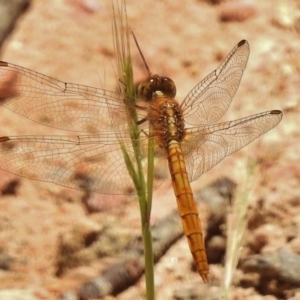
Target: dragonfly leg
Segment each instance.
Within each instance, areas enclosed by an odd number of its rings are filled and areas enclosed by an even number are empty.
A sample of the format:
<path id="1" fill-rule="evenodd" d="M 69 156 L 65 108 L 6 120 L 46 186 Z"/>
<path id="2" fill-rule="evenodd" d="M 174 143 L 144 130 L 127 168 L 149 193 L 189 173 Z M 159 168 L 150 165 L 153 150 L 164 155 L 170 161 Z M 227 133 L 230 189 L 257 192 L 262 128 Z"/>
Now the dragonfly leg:
<path id="1" fill-rule="evenodd" d="M 143 129 L 141 129 L 140 133 L 142 133 L 146 136 L 149 137 L 150 135 Z"/>
<path id="2" fill-rule="evenodd" d="M 143 124 L 145 122 L 149 120 L 147 119 L 149 118 L 145 117 L 144 118 L 136 122 L 138 123 L 135 124 L 139 125 Z"/>

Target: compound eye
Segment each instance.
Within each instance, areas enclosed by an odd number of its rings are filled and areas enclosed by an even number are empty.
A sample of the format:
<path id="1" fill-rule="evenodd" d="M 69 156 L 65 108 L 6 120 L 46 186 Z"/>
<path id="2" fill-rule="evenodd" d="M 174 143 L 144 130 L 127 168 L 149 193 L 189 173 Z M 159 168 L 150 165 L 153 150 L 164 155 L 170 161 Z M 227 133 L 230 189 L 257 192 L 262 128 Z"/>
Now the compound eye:
<path id="1" fill-rule="evenodd" d="M 176 96 L 176 88 L 175 84 L 173 80 L 167 77 L 162 77 L 162 92 L 166 95 L 173 98 Z"/>
<path id="2" fill-rule="evenodd" d="M 153 75 L 139 85 L 138 92 L 138 96 L 146 101 L 151 101 L 153 97 L 154 96 L 159 92 L 166 96 L 173 98 L 175 97 L 176 93 L 176 88 L 174 82 L 170 78 L 166 77 L 160 77 L 156 75 Z"/>

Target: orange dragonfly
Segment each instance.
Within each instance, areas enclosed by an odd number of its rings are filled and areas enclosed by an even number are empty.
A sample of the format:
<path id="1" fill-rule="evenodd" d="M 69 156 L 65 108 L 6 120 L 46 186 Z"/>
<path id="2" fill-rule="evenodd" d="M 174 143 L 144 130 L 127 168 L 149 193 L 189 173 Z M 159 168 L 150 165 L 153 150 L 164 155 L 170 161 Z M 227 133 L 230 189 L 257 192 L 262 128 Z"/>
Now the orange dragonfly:
<path id="1" fill-rule="evenodd" d="M 84 189 L 105 194 L 132 194 L 134 190 L 132 179 L 127 170 L 120 144 L 125 145 L 129 155 L 134 155 L 132 143 L 126 123 L 126 111 L 122 95 L 117 92 L 70 83 L 66 83 L 27 69 L 5 62 L 0 62 L 0 104 L 13 111 L 33 121 L 47 126 L 70 131 L 68 136 L 55 135 L 51 136 L 28 135 L 24 136 L 0 136 L 0 169 L 14 174 L 36 180 L 47 181 L 75 189 Z M 168 163 L 184 231 L 199 273 L 204 282 L 208 282 L 208 268 L 202 230 L 190 183 L 217 164 L 227 156 L 235 152 L 277 125 L 282 118 L 282 111 L 272 110 L 232 121 L 215 124 L 224 114 L 230 105 L 238 87 L 249 56 L 249 43 L 243 39 L 233 49 L 222 64 L 193 88 L 180 105 L 175 99 L 176 89 L 172 80 L 166 77 L 151 76 L 139 86 L 138 94 L 145 104 L 144 109 L 138 109 L 139 124 L 146 135 L 140 135 L 141 145 L 150 138 L 155 139 L 155 183 L 157 187 L 164 179 Z M 147 151 L 142 146 L 141 157 L 143 168 L 147 166 Z M 148 120 L 154 128 L 150 136 L 142 127 Z"/>

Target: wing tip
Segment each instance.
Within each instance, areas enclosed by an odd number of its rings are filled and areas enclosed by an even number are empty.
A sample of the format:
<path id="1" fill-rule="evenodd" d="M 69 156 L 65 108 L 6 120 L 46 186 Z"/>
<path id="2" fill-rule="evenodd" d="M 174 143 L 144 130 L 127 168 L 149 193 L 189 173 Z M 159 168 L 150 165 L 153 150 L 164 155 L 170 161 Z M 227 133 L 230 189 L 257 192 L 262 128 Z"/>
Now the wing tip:
<path id="1" fill-rule="evenodd" d="M 5 67 L 9 66 L 8 65 L 8 63 L 3 61 L 0 61 L 0 66 Z"/>
<path id="2" fill-rule="evenodd" d="M 278 110 L 273 110 L 269 112 L 271 113 L 269 114 L 278 114 L 276 115 L 281 114 L 282 114 L 282 111 Z"/>
<path id="3" fill-rule="evenodd" d="M 11 139 L 7 136 L 2 136 L 4 137 L 0 137 L 0 143 L 3 142 L 9 141 Z"/>
<path id="4" fill-rule="evenodd" d="M 247 43 L 248 44 L 247 40 L 244 39 L 242 40 L 238 43 L 238 47 L 240 47 Z"/>

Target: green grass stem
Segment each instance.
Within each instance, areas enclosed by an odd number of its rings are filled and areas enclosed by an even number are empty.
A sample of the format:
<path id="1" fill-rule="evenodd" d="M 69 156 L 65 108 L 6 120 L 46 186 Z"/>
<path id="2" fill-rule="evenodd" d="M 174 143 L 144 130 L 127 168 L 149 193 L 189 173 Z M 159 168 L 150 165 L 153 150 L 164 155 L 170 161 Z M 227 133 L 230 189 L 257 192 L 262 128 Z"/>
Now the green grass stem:
<path id="1" fill-rule="evenodd" d="M 128 126 L 132 143 L 132 149 L 134 153 L 133 158 L 129 154 L 128 150 L 120 138 L 120 143 L 127 169 L 131 177 L 138 195 L 141 218 L 141 222 L 145 259 L 145 268 L 146 288 L 147 300 L 155 300 L 154 279 L 154 261 L 152 243 L 152 236 L 150 226 L 150 220 L 152 201 L 153 175 L 154 169 L 154 140 L 149 137 L 148 146 L 148 151 L 147 178 L 145 179 L 143 167 L 141 159 L 142 155 L 140 141 L 141 132 L 137 124 L 138 120 L 135 105 L 136 98 L 132 66 L 130 55 L 129 30 L 127 22 L 126 7 L 125 0 L 115 0 L 113 7 L 114 17 L 113 28 L 115 48 L 117 53 L 117 61 L 119 76 L 121 82 L 120 87 L 124 96 L 124 103 L 127 116 Z M 149 133 L 151 137 L 151 128 L 149 128 Z"/>

